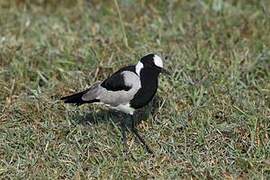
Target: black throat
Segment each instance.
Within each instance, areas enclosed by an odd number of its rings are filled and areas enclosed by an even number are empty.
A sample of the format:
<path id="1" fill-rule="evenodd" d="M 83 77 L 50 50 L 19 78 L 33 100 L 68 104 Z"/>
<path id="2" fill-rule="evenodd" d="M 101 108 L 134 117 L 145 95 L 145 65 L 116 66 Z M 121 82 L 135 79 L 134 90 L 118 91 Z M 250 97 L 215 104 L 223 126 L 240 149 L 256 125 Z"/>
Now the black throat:
<path id="1" fill-rule="evenodd" d="M 136 109 L 140 108 L 148 104 L 153 98 L 157 90 L 158 86 L 158 77 L 160 72 L 158 69 L 148 68 L 142 68 L 140 74 L 141 85 L 141 89 L 136 93 L 134 97 L 130 103 L 131 107 L 135 108 Z"/>

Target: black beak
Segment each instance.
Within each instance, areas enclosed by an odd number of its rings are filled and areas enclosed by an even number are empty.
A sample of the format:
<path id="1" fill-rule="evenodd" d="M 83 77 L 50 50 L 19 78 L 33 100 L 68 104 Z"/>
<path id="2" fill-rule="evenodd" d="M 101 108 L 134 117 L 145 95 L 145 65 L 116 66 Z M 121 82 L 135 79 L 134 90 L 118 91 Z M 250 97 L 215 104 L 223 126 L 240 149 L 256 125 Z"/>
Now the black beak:
<path id="1" fill-rule="evenodd" d="M 161 69 L 161 73 L 168 75 L 171 75 L 171 73 L 167 70 L 163 68 Z"/>

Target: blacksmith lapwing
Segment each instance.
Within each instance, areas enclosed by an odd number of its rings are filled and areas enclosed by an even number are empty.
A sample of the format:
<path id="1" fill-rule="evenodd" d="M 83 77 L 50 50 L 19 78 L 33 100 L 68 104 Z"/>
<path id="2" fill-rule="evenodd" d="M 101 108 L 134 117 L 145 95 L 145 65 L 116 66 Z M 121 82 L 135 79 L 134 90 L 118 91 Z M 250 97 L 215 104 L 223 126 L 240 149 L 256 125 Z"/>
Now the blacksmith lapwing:
<path id="1" fill-rule="evenodd" d="M 60 98 L 66 103 L 73 103 L 77 105 L 81 105 L 87 103 L 101 103 L 107 105 L 113 109 L 123 112 L 129 115 L 131 119 L 132 123 L 130 130 L 132 131 L 145 147 L 148 152 L 152 154 L 152 151 L 141 136 L 139 134 L 136 128 L 133 116 L 136 109 L 142 108 L 150 102 L 153 98 L 157 90 L 158 86 L 158 78 L 160 73 L 164 73 L 169 74 L 168 71 L 163 68 L 163 62 L 160 56 L 153 54 L 148 54 L 141 58 L 139 62 L 135 65 L 126 66 L 122 68 L 103 81 L 95 83 L 89 88 L 81 92 L 64 97 Z M 126 126 L 124 119 L 121 123 L 123 143 L 126 145 Z"/>

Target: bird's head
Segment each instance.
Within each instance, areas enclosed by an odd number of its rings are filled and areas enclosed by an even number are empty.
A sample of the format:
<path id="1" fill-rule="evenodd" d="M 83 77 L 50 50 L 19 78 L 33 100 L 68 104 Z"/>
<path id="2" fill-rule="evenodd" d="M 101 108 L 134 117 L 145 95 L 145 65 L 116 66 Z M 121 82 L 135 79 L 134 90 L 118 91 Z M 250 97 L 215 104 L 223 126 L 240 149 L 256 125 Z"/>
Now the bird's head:
<path id="1" fill-rule="evenodd" d="M 168 74 L 170 73 L 165 69 L 164 69 L 163 65 L 163 61 L 162 61 L 161 57 L 155 54 L 150 54 L 143 56 L 140 60 L 136 66 L 136 72 L 139 76 L 140 74 L 140 73 L 143 68 L 147 68 L 155 71 L 159 73 L 163 73 Z"/>

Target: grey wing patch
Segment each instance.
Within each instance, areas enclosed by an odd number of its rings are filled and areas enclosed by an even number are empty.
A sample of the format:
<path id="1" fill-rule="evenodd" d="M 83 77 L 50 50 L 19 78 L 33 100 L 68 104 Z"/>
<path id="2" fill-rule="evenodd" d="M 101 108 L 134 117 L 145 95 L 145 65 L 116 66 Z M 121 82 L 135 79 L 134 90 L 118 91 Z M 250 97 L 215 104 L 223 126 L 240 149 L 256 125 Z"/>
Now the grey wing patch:
<path id="1" fill-rule="evenodd" d="M 141 84 L 140 79 L 137 74 L 133 73 L 135 72 L 128 71 L 124 71 L 122 72 L 124 79 L 125 85 L 127 86 L 131 86 L 132 88 L 136 88 L 136 89 L 141 87 Z"/>
<path id="2" fill-rule="evenodd" d="M 140 78 L 134 72 L 128 71 L 123 71 L 122 73 L 124 78 L 124 82 L 126 86 L 130 86 L 131 88 L 127 91 L 123 90 L 117 91 L 112 91 L 106 90 L 106 89 L 101 87 L 100 89 L 102 92 L 99 97 L 100 97 L 100 101 L 106 104 L 108 104 L 112 106 L 117 106 L 121 104 L 125 104 L 129 103 L 129 101 L 133 99 L 134 96 L 141 87 L 141 85 Z"/>
<path id="3" fill-rule="evenodd" d="M 86 101 L 90 101 L 95 99 L 99 99 L 99 96 L 102 92 L 102 88 L 100 86 L 101 82 L 96 82 L 96 83 L 92 85 L 86 93 L 82 96 L 82 100 Z"/>

